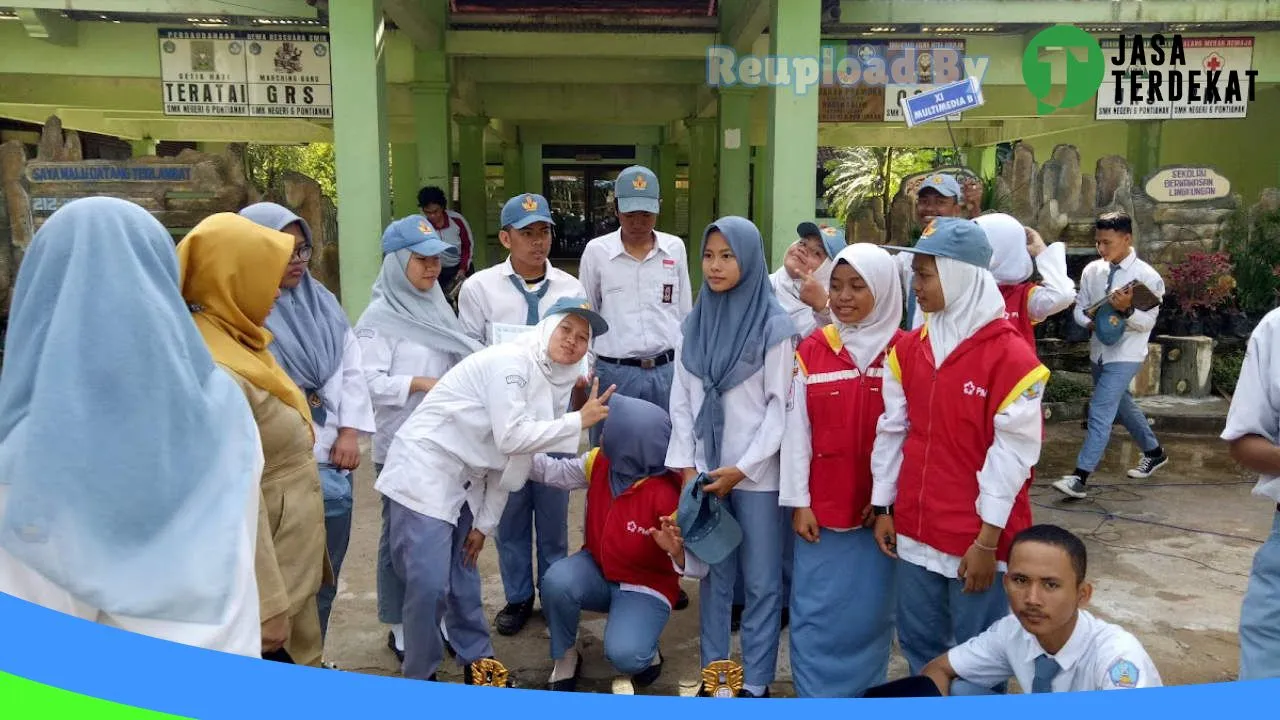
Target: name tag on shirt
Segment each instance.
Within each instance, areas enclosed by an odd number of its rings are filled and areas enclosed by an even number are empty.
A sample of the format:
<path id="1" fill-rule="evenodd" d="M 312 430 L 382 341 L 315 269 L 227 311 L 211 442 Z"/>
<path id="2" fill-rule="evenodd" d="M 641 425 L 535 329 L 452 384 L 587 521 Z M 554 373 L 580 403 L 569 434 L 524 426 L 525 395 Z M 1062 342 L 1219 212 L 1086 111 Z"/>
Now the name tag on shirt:
<path id="1" fill-rule="evenodd" d="M 522 335 L 534 329 L 535 326 L 517 325 L 502 323 L 491 323 L 490 328 L 491 332 L 490 345 L 495 345 L 510 342 Z M 585 354 L 580 362 L 580 373 L 582 377 L 590 377 L 590 369 L 589 354 Z"/>

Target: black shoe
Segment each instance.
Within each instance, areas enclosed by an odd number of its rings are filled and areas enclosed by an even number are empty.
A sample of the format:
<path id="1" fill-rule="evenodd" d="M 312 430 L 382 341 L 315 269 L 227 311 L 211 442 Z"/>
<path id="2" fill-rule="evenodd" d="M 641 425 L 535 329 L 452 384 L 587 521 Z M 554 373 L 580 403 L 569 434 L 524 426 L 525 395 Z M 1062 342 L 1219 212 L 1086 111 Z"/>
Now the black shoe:
<path id="1" fill-rule="evenodd" d="M 521 632 L 533 613 L 534 600 L 530 599 L 520 603 L 509 603 L 498 614 L 495 619 L 495 626 L 499 634 L 506 636 L 511 636 Z"/>
<path id="2" fill-rule="evenodd" d="M 745 688 L 739 691 L 737 698 L 770 698 L 770 692 L 768 688 L 766 688 L 763 694 L 758 696 L 753 694 Z"/>
<path id="3" fill-rule="evenodd" d="M 1144 479 L 1148 478 L 1159 468 L 1168 463 L 1169 457 L 1163 451 L 1159 457 L 1151 457 L 1144 455 L 1141 459 L 1137 467 L 1128 471 L 1128 477 L 1136 479 Z"/>
<path id="4" fill-rule="evenodd" d="M 686 592 L 682 588 L 679 592 L 678 600 L 673 608 L 678 611 L 686 609 L 689 604 L 689 598 Z"/>
<path id="5" fill-rule="evenodd" d="M 573 676 L 567 679 L 557 681 L 548 683 L 548 690 L 558 692 L 576 692 L 578 679 L 582 669 L 583 661 L 581 654 L 579 652 L 576 662 Z"/>
<path id="6" fill-rule="evenodd" d="M 405 657 L 404 652 L 398 649 L 395 642 L 394 632 L 388 630 L 387 642 L 387 646 L 395 655 L 400 662 L 403 663 Z"/>
<path id="7" fill-rule="evenodd" d="M 656 663 L 637 674 L 631 677 L 634 686 L 642 688 L 651 686 L 661 675 L 663 661 L 660 651 Z"/>
<path id="8" fill-rule="evenodd" d="M 735 604 L 732 609 L 731 618 L 731 632 L 738 632 L 740 629 L 742 617 L 744 610 L 744 606 Z"/>

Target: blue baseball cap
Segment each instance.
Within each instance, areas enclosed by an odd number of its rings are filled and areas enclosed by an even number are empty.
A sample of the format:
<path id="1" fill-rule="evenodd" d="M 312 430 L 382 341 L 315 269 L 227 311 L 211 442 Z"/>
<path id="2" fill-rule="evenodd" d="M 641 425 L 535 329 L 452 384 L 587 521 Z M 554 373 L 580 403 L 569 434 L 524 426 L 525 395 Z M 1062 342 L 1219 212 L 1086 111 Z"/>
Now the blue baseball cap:
<path id="1" fill-rule="evenodd" d="M 657 176 L 647 168 L 638 165 L 626 168 L 620 173 L 615 182 L 615 197 L 619 213 L 642 212 L 658 214 L 660 206 L 660 190 Z"/>
<path id="2" fill-rule="evenodd" d="M 1126 329 L 1126 319 L 1119 314 L 1109 303 L 1103 303 L 1096 312 L 1094 318 L 1094 333 L 1100 342 L 1107 346 L 1115 345 L 1123 336 Z"/>
<path id="3" fill-rule="evenodd" d="M 597 337 L 608 332 L 609 326 L 606 320 L 591 308 L 590 302 L 584 297 L 564 297 L 556 301 L 543 315 L 543 319 L 558 313 L 567 313 L 577 315 L 587 320 L 590 326 L 593 337 Z"/>
<path id="4" fill-rule="evenodd" d="M 975 221 L 959 218 L 939 217 L 932 220 L 922 233 L 920 239 L 914 247 L 887 247 L 886 249 L 931 256 L 949 258 L 988 270 L 992 252 L 992 248 L 982 228 Z"/>
<path id="5" fill-rule="evenodd" d="M 682 489 L 675 520 L 679 528 L 686 548 L 706 563 L 714 565 L 728 558 L 742 542 L 742 528 L 718 496 L 704 492 L 704 487 L 713 481 L 704 473 L 700 473 Z"/>
<path id="6" fill-rule="evenodd" d="M 918 189 L 917 195 L 925 189 L 932 189 L 945 197 L 960 198 L 962 193 L 961 186 L 954 176 L 942 173 L 936 173 L 928 176 Z"/>
<path id="7" fill-rule="evenodd" d="M 521 229 L 535 222 L 545 222 L 554 226 L 548 202 L 544 196 L 536 194 L 522 194 L 509 199 L 502 209 L 500 217 L 500 227 L 506 228 Z"/>
<path id="8" fill-rule="evenodd" d="M 846 247 L 846 240 L 844 230 L 826 225 L 821 225 L 819 235 L 821 238 L 828 257 L 834 261 L 837 254 Z"/>
<path id="9" fill-rule="evenodd" d="M 459 254 L 458 249 L 442 240 L 440 236 L 425 216 L 418 214 L 404 217 L 389 224 L 382 235 L 382 248 L 385 255 L 404 249 L 408 249 L 415 254 L 430 257 L 442 255 Z"/>

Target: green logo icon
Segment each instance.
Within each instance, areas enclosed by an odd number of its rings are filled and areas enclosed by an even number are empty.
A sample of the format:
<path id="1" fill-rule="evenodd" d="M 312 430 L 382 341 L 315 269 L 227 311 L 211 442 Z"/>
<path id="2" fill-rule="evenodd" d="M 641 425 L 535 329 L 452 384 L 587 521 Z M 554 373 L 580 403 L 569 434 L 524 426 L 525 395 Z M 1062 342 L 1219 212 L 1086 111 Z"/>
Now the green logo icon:
<path id="1" fill-rule="evenodd" d="M 1022 59 L 1022 74 L 1026 87 L 1037 98 L 1038 113 L 1046 114 L 1055 110 L 1079 106 L 1097 94 L 1105 74 L 1105 60 L 1098 41 L 1082 29 L 1071 25 L 1060 24 L 1047 28 L 1036 35 L 1027 46 Z M 1066 52 L 1066 93 L 1057 106 L 1051 104 L 1046 101 L 1052 86 L 1052 64 L 1039 58 L 1039 51 L 1043 48 L 1085 48 L 1087 56 L 1083 63 L 1071 52 Z"/>

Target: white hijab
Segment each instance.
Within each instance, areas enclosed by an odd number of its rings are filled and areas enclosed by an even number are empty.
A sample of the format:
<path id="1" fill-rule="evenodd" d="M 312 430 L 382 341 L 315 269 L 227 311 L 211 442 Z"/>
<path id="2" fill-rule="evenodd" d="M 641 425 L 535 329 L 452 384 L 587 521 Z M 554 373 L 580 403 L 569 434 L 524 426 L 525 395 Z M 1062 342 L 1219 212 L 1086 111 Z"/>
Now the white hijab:
<path id="1" fill-rule="evenodd" d="M 993 213 L 977 217 L 975 221 L 983 230 L 992 248 L 992 257 L 989 268 L 998 285 L 1014 285 L 1024 282 L 1031 277 L 1034 268 L 1033 261 L 1027 249 L 1026 233 L 1024 227 L 1016 218 L 1004 213 Z"/>
<path id="2" fill-rule="evenodd" d="M 900 325 L 903 311 L 903 292 L 897 263 L 892 255 L 879 246 L 871 243 L 856 243 L 846 247 L 836 256 L 834 266 L 842 262 L 849 264 L 867 284 L 874 299 L 874 308 L 860 323 L 846 324 L 832 317 L 844 346 L 859 369 L 864 371 L 887 346 Z"/>
<path id="3" fill-rule="evenodd" d="M 944 298 L 944 309 L 928 315 L 926 322 L 927 335 L 933 354 L 936 367 L 940 367 L 948 356 L 965 340 L 993 321 L 1005 317 L 1005 301 L 990 270 L 948 258 L 937 257 L 936 262 Z"/>

